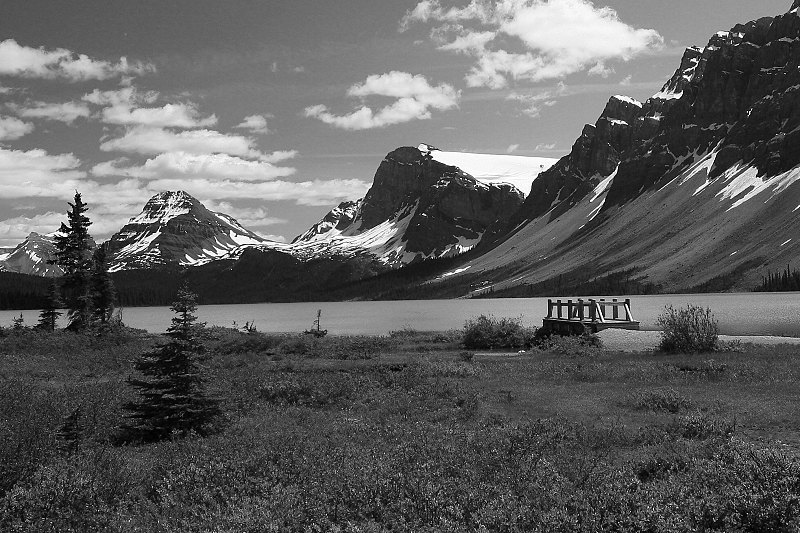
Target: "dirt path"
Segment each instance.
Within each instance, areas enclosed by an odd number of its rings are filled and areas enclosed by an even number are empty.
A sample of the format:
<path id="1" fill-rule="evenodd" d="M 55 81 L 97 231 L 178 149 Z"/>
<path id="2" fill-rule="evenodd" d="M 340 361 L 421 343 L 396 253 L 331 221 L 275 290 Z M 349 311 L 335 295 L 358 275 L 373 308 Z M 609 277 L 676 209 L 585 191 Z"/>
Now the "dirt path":
<path id="1" fill-rule="evenodd" d="M 660 331 L 636 331 L 609 329 L 603 331 L 598 334 L 602 340 L 605 348 L 612 351 L 653 351 L 660 342 Z M 720 335 L 720 339 L 727 342 L 737 340 L 743 343 L 748 343 L 769 345 L 780 344 L 800 344 L 800 338 L 792 337 L 762 336 L 736 336 Z"/>

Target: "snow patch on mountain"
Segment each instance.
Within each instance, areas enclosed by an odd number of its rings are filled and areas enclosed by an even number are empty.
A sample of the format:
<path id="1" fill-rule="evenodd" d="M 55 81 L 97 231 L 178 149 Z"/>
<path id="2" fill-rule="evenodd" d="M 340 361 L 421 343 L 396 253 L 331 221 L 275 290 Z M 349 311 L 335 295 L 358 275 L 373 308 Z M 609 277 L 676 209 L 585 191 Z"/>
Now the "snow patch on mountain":
<path id="1" fill-rule="evenodd" d="M 551 167 L 558 160 L 551 158 L 459 152 L 442 151 L 425 144 L 421 144 L 418 149 L 423 153 L 429 153 L 433 159 L 447 165 L 455 166 L 473 177 L 480 182 L 488 184 L 497 184 L 504 183 L 513 185 L 526 195 L 530 192 L 531 185 L 538 175 Z"/>

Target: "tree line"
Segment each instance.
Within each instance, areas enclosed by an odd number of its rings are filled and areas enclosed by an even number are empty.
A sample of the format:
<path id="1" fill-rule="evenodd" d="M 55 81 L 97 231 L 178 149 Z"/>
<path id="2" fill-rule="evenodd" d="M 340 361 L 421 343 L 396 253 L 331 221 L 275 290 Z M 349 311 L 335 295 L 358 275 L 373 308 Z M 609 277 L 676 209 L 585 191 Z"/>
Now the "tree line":
<path id="1" fill-rule="evenodd" d="M 800 270 L 790 268 L 789 264 L 784 271 L 773 273 L 769 270 L 767 275 L 762 277 L 762 282 L 760 286 L 755 289 L 759 292 L 773 292 L 796 291 L 800 291 Z"/>

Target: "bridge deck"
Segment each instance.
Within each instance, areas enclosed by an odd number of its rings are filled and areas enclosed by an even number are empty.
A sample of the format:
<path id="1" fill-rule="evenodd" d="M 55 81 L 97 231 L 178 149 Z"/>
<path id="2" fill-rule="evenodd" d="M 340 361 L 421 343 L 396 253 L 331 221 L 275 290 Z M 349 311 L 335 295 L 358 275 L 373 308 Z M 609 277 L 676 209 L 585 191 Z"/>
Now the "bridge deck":
<path id="1" fill-rule="evenodd" d="M 630 308 L 631 304 L 630 299 L 625 299 L 624 301 L 599 299 L 578 299 L 577 301 L 569 300 L 548 300 L 548 314 L 543 320 L 543 329 L 548 332 L 570 335 L 579 334 L 589 331 L 595 333 L 602 330 L 612 328 L 634 330 L 640 329 L 640 323 L 633 319 Z"/>

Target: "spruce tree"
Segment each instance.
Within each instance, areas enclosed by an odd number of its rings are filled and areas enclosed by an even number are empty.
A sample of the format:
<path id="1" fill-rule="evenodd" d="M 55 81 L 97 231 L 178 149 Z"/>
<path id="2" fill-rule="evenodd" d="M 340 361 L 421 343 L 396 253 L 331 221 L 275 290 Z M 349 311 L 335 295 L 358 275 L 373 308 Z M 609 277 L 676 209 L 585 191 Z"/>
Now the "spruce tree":
<path id="1" fill-rule="evenodd" d="M 199 337 L 204 325 L 196 323 L 196 295 L 190 292 L 185 284 L 178 291 L 177 301 L 171 307 L 176 315 L 167 331 L 168 342 L 142 355 L 135 361 L 134 367 L 143 377 L 129 379 L 128 383 L 138 389 L 139 400 L 125 405 L 131 423 L 124 427 L 127 439 L 150 442 L 166 439 L 175 434 L 181 436 L 194 432 L 202 436 L 208 433 L 210 425 L 220 413 L 218 401 L 205 394 L 202 362 L 204 349 Z"/>
<path id="2" fill-rule="evenodd" d="M 53 332 L 56 328 L 58 317 L 62 314 L 60 310 L 64 305 L 61 299 L 56 279 L 53 280 L 48 290 L 47 299 L 45 306 L 41 311 L 39 317 L 39 321 L 36 327 L 44 331 Z"/>
<path id="3" fill-rule="evenodd" d="M 92 267 L 92 240 L 87 229 L 92 224 L 84 213 L 89 209 L 81 198 L 80 192 L 75 191 L 74 203 L 69 203 L 70 209 L 67 213 L 67 225 L 62 222 L 59 232 L 55 238 L 56 253 L 53 262 L 63 270 L 62 283 L 69 320 L 68 329 L 79 331 L 83 330 L 89 326 L 91 317 L 92 299 L 90 291 L 90 275 Z"/>
<path id="4" fill-rule="evenodd" d="M 97 324 L 104 326 L 108 325 L 114 309 L 115 291 L 113 281 L 108 271 L 107 256 L 107 247 L 104 243 L 96 248 L 93 257 L 93 269 L 91 275 L 92 315 L 92 320 Z"/>

